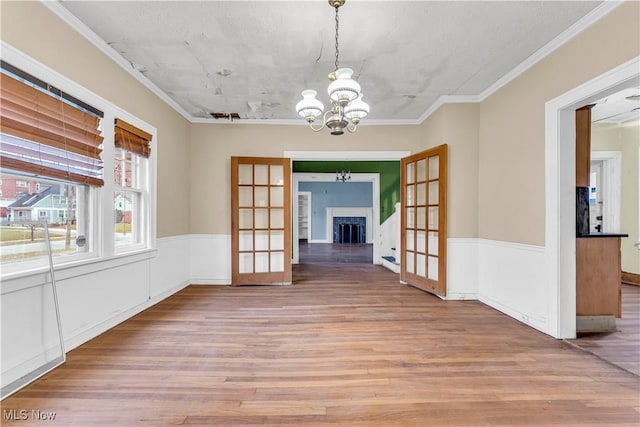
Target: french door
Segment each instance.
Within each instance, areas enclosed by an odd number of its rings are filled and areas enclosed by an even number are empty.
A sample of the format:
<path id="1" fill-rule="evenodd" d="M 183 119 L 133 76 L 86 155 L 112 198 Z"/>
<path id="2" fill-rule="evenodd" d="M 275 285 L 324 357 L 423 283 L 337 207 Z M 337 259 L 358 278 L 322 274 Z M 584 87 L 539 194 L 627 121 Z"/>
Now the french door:
<path id="1" fill-rule="evenodd" d="M 401 281 L 431 293 L 446 297 L 446 206 L 447 184 L 447 145 L 442 145 L 434 148 L 402 159 L 401 166 Z"/>
<path id="2" fill-rule="evenodd" d="M 290 284 L 292 280 L 291 259 L 291 231 L 290 158 L 231 157 L 232 247 L 232 285 L 263 284 Z"/>

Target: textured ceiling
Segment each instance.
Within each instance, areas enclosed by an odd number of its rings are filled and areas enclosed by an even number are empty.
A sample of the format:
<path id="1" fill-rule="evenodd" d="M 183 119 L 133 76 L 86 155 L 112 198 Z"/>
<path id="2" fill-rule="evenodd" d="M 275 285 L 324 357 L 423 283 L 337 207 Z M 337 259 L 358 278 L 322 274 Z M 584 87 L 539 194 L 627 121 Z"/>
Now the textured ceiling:
<path id="1" fill-rule="evenodd" d="M 294 108 L 305 88 L 317 89 L 320 100 L 327 105 L 327 74 L 334 69 L 334 10 L 324 0 L 314 1 L 166 1 L 160 2 L 118 1 L 62 1 L 62 5 L 177 104 L 190 119 L 211 119 L 210 112 L 235 112 L 243 119 L 270 120 L 299 120 Z M 477 96 L 597 6 L 601 2 L 565 1 L 486 2 L 482 1 L 350 1 L 340 8 L 340 66 L 353 68 L 371 112 L 366 121 L 398 123 L 418 120 L 442 95 Z"/>

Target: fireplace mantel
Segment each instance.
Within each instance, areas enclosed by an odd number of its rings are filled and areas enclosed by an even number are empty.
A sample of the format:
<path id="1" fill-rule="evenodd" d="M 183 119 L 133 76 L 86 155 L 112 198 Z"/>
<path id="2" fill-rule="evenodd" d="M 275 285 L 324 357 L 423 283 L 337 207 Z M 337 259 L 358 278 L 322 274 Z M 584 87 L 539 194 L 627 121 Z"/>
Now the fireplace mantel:
<path id="1" fill-rule="evenodd" d="M 327 214 L 326 219 L 326 234 L 328 243 L 332 242 L 333 230 L 333 217 L 366 217 L 366 243 L 373 243 L 372 221 L 373 217 L 373 209 L 366 207 L 329 207 L 325 209 Z"/>

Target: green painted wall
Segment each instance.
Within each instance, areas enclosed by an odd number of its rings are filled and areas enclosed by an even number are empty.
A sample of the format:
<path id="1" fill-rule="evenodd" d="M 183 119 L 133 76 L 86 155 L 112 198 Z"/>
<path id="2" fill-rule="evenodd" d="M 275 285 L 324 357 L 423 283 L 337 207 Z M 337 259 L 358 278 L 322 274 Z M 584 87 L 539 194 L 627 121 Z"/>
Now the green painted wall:
<path id="1" fill-rule="evenodd" d="M 342 169 L 349 170 L 353 173 L 380 173 L 380 223 L 382 223 L 393 213 L 395 204 L 400 202 L 400 161 L 293 161 L 293 172 L 305 172 L 334 173 Z"/>

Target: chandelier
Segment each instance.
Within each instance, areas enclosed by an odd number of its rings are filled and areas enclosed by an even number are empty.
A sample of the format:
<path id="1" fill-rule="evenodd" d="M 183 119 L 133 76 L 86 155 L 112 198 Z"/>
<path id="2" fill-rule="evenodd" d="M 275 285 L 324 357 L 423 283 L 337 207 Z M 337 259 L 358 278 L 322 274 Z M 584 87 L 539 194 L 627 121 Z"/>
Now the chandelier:
<path id="1" fill-rule="evenodd" d="M 338 10 L 347 0 L 328 0 L 329 5 L 335 9 L 335 70 L 328 74 L 330 82 L 327 92 L 331 101 L 331 108 L 324 113 L 323 122 L 319 127 L 314 127 L 313 122 L 324 112 L 324 104 L 316 98 L 317 92 L 311 89 L 304 90 L 302 94 L 303 98 L 296 106 L 296 112 L 309 123 L 312 130 L 317 132 L 326 127 L 330 129 L 332 135 L 342 135 L 345 129 L 350 132 L 354 132 L 361 119 L 367 116 L 369 112 L 369 105 L 363 101 L 360 85 L 351 78 L 354 70 L 347 68 L 339 68 L 339 17 Z"/>
<path id="2" fill-rule="evenodd" d="M 336 174 L 336 181 L 339 182 L 346 182 L 351 180 L 351 172 L 347 171 L 343 168 L 341 171 L 337 171 Z"/>

